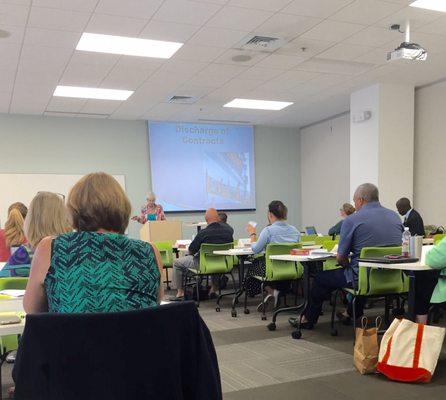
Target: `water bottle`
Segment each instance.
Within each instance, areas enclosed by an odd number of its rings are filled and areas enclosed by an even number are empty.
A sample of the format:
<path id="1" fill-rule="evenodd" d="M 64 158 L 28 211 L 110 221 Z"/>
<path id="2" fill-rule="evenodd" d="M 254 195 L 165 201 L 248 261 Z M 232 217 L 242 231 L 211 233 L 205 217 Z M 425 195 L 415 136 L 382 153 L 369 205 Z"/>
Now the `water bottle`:
<path id="1" fill-rule="evenodd" d="M 408 227 L 405 227 L 402 236 L 402 256 L 405 257 L 409 257 L 410 251 L 410 241 L 411 235 Z"/>

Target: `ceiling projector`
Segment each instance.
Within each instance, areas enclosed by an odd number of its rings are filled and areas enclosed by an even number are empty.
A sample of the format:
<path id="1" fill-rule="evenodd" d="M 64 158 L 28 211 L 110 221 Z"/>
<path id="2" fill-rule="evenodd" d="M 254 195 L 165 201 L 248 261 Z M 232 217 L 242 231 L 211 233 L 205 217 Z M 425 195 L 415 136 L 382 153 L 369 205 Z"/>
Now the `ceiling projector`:
<path id="1" fill-rule="evenodd" d="M 425 61 L 427 58 L 427 52 L 424 48 L 419 45 L 415 43 L 403 42 L 400 46 L 393 51 L 387 54 L 387 61 L 404 60 L 414 60 Z"/>
<path id="2" fill-rule="evenodd" d="M 388 53 L 387 56 L 387 61 L 404 60 L 411 60 L 425 61 L 427 58 L 427 50 L 418 44 L 410 42 L 410 22 L 411 21 L 407 20 L 405 26 L 405 30 L 403 33 L 400 29 L 400 24 L 395 24 L 390 27 L 391 30 L 400 32 L 405 34 L 405 41 L 400 44 L 395 50 Z"/>

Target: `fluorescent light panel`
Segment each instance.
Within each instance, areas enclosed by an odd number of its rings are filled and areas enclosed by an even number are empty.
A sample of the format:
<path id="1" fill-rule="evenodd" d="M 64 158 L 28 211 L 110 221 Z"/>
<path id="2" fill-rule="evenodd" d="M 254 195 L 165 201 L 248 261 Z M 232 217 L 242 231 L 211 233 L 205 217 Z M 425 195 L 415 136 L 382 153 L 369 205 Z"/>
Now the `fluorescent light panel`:
<path id="1" fill-rule="evenodd" d="M 417 0 L 410 4 L 411 7 L 413 7 L 431 10 L 435 11 L 446 12 L 446 1 L 444 0 Z"/>
<path id="2" fill-rule="evenodd" d="M 54 91 L 53 96 L 60 97 L 84 98 L 89 99 L 116 100 L 121 100 L 119 101 L 127 100 L 133 93 L 133 91 L 125 90 L 110 89 L 96 88 L 85 87 L 65 86 L 58 85 Z"/>
<path id="3" fill-rule="evenodd" d="M 162 41 L 136 38 L 101 34 L 87 33 L 83 33 L 76 47 L 77 50 L 95 52 L 147 57 L 168 59 L 173 56 L 177 50 L 183 46 L 183 43 Z"/>
<path id="4" fill-rule="evenodd" d="M 272 101 L 263 100 L 245 99 L 237 98 L 224 105 L 224 107 L 235 108 L 251 109 L 266 110 L 281 110 L 293 104 L 292 102 Z"/>

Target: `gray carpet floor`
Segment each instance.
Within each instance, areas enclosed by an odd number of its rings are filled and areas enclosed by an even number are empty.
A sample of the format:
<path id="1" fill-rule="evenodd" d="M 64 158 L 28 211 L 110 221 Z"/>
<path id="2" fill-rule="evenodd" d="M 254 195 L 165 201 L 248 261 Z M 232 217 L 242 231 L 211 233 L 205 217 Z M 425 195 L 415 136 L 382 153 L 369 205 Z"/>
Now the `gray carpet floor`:
<path id="1" fill-rule="evenodd" d="M 335 337 L 330 336 L 329 321 L 329 309 L 327 308 L 316 329 L 311 331 L 304 331 L 301 340 L 292 339 L 291 334 L 293 329 L 287 322 L 289 315 L 284 314 L 277 320 L 277 329 L 271 333 L 266 327 L 272 314 L 268 313 L 268 321 L 261 321 L 260 314 L 256 311 L 257 299 L 250 299 L 250 315 L 244 315 L 240 307 L 237 319 L 230 316 L 230 298 L 225 298 L 221 305 L 221 312 L 216 313 L 214 300 L 202 302 L 199 309 L 212 334 L 219 361 L 224 400 L 288 400 L 292 399 L 369 400 L 404 400 L 420 398 L 432 400 L 444 400 L 446 391 L 446 346 L 444 346 L 433 380 L 428 384 L 408 384 L 392 382 L 380 375 L 361 376 L 353 367 L 353 329 L 339 324 L 339 335 Z M 7 390 L 12 384 L 10 364 L 5 364 L 2 369 L 2 391 L 5 399 Z M 375 316 L 383 312 L 378 303 L 372 310 L 365 310 L 369 316 Z"/>

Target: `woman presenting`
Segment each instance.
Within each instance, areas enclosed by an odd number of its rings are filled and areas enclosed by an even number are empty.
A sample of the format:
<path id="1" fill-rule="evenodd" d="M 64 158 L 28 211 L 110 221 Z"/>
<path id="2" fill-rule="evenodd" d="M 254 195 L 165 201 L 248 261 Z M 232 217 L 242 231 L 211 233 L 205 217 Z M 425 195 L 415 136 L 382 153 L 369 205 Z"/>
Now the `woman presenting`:
<path id="1" fill-rule="evenodd" d="M 162 206 L 156 203 L 156 197 L 154 193 L 149 193 L 147 197 L 147 201 L 145 205 L 141 209 L 141 214 L 138 216 L 133 216 L 131 219 L 137 221 L 142 224 L 146 223 L 148 221 L 158 221 L 166 219 Z"/>

